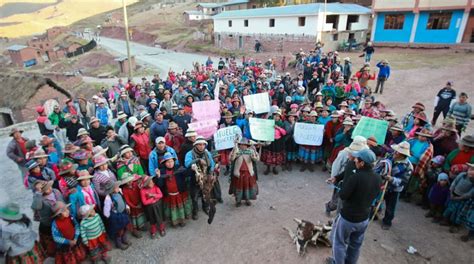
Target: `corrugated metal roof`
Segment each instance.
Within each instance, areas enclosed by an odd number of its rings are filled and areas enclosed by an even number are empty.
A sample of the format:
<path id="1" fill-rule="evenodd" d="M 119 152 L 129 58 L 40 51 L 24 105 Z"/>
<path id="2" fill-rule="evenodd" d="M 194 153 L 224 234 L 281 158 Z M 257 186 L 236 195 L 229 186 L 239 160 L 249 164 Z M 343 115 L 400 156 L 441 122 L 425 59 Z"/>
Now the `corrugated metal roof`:
<path id="1" fill-rule="evenodd" d="M 225 6 L 229 5 L 242 4 L 247 3 L 250 1 L 248 0 L 232 0 L 224 3 L 221 3 Z"/>
<path id="2" fill-rule="evenodd" d="M 196 6 L 201 6 L 205 8 L 214 8 L 223 6 L 224 3 L 198 3 L 199 4 Z"/>
<path id="3" fill-rule="evenodd" d="M 28 47 L 29 46 L 14 44 L 16 45 L 13 45 L 7 48 L 7 50 L 16 51 L 18 51 Z"/>
<path id="4" fill-rule="evenodd" d="M 240 10 L 230 11 L 226 11 L 212 17 L 215 19 L 240 18 L 243 17 L 268 17 L 299 15 L 316 15 L 320 12 L 324 12 L 324 3 L 314 3 L 312 4 L 294 5 L 278 7 L 261 8 L 253 9 Z M 371 14 L 371 9 L 355 4 L 328 3 L 326 8 L 327 14 Z"/>

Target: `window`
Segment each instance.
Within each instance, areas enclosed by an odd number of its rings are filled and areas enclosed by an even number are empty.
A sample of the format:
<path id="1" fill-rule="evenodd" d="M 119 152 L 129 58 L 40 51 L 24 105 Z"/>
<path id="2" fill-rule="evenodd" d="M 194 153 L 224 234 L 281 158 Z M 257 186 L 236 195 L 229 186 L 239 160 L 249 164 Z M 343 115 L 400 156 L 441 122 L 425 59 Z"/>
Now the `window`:
<path id="1" fill-rule="evenodd" d="M 275 19 L 269 19 L 269 27 L 275 27 Z"/>
<path id="2" fill-rule="evenodd" d="M 326 24 L 330 24 L 334 25 L 332 27 L 333 29 L 337 29 L 338 27 L 338 25 L 339 15 L 327 15 L 326 18 Z"/>
<path id="3" fill-rule="evenodd" d="M 388 14 L 390 15 L 385 15 L 384 29 L 388 29 L 395 30 L 403 29 L 405 17 L 405 15 L 401 14 Z"/>
<path id="4" fill-rule="evenodd" d="M 305 26 L 306 17 L 298 17 L 298 26 L 303 27 Z"/>
<path id="5" fill-rule="evenodd" d="M 248 20 L 244 20 L 244 27 L 248 27 L 249 23 L 248 24 Z"/>
<path id="6" fill-rule="evenodd" d="M 232 20 L 228 20 L 228 27 L 232 27 Z"/>
<path id="7" fill-rule="evenodd" d="M 334 41 L 338 41 L 338 34 L 337 33 L 332 35 L 332 40 Z"/>
<path id="8" fill-rule="evenodd" d="M 427 25 L 427 29 L 433 30 L 444 29 L 449 29 L 451 19 L 452 15 L 452 12 L 446 12 L 444 13 L 430 13 L 429 16 Z"/>
<path id="9" fill-rule="evenodd" d="M 351 30 L 351 25 L 354 23 L 358 23 L 359 21 L 359 16 L 357 15 L 348 15 L 347 20 L 346 26 L 346 30 Z"/>

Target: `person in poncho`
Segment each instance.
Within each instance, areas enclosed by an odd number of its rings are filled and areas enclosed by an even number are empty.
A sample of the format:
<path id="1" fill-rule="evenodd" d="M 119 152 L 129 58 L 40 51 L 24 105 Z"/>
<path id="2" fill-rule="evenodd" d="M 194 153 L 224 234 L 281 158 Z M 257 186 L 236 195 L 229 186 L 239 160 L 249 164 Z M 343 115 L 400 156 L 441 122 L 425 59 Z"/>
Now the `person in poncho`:
<path id="1" fill-rule="evenodd" d="M 138 158 L 134 155 L 133 151 L 132 147 L 131 149 L 128 145 L 123 145 L 120 150 L 120 156 L 117 162 L 117 179 L 122 181 L 123 175 L 126 171 L 127 172 L 132 174 L 143 175 L 145 174 L 140 162 Z"/>
<path id="2" fill-rule="evenodd" d="M 278 174 L 276 166 L 283 166 L 285 163 L 285 139 L 284 137 L 287 133 L 283 122 L 281 119 L 282 112 L 278 110 L 273 114 L 273 118 L 275 122 L 274 132 L 275 136 L 275 140 L 269 145 L 263 148 L 261 157 L 261 161 L 266 165 L 266 169 L 264 172 L 265 175 L 268 175 L 272 169 L 273 174 Z"/>

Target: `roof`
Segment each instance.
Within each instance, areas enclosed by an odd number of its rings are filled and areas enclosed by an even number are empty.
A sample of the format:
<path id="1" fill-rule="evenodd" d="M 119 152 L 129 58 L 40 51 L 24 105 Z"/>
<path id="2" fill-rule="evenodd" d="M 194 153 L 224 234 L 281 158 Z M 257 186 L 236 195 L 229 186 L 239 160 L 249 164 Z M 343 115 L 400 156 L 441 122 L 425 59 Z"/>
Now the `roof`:
<path id="1" fill-rule="evenodd" d="M 269 17 L 284 16 L 307 15 L 316 15 L 320 12 L 324 12 L 324 3 L 315 3 L 311 4 L 294 5 L 277 7 L 261 8 L 241 10 L 230 11 L 226 11 L 212 17 L 215 19 L 240 18 L 243 17 Z M 326 9 L 327 14 L 371 14 L 371 9 L 355 4 L 328 3 Z"/>
<path id="2" fill-rule="evenodd" d="M 204 13 L 200 11 L 192 10 L 188 10 L 190 11 L 184 11 L 184 13 L 191 15 L 204 15 Z"/>
<path id="3" fill-rule="evenodd" d="M 201 6 L 205 8 L 214 8 L 223 6 L 224 3 L 198 3 L 199 4 L 196 6 Z"/>
<path id="4" fill-rule="evenodd" d="M 20 45 L 14 44 L 16 45 L 13 45 L 7 48 L 9 50 L 14 51 L 18 51 L 29 47 L 24 45 Z"/>
<path id="5" fill-rule="evenodd" d="M 205 8 L 214 8 L 224 6 L 235 5 L 240 4 L 244 4 L 249 2 L 249 0 L 231 0 L 231 1 L 220 3 L 198 3 L 198 6 L 201 6 Z"/>

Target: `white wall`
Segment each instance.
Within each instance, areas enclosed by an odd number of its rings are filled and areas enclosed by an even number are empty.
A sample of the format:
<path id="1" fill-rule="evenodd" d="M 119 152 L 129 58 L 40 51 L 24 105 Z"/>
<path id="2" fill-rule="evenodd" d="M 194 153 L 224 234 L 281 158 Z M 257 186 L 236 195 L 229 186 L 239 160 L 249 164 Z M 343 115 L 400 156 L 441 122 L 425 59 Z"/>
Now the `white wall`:
<path id="1" fill-rule="evenodd" d="M 359 15 L 359 22 L 357 23 L 352 23 L 350 29 L 351 30 L 363 30 L 368 29 L 369 23 L 370 15 Z M 344 26 L 346 24 L 345 22 Z"/>
<path id="2" fill-rule="evenodd" d="M 224 19 L 214 19 L 214 32 L 218 33 L 223 32 L 246 34 L 296 34 L 300 35 L 302 34 L 315 36 L 317 33 L 317 15 L 312 16 L 306 16 L 305 26 L 302 27 L 298 26 L 298 17 L 274 17 L 275 21 L 275 27 L 269 27 L 269 18 L 247 18 L 248 22 L 249 22 L 248 27 L 244 27 L 244 19 L 240 18 Z M 228 27 L 228 21 L 232 19 L 232 27 Z"/>

